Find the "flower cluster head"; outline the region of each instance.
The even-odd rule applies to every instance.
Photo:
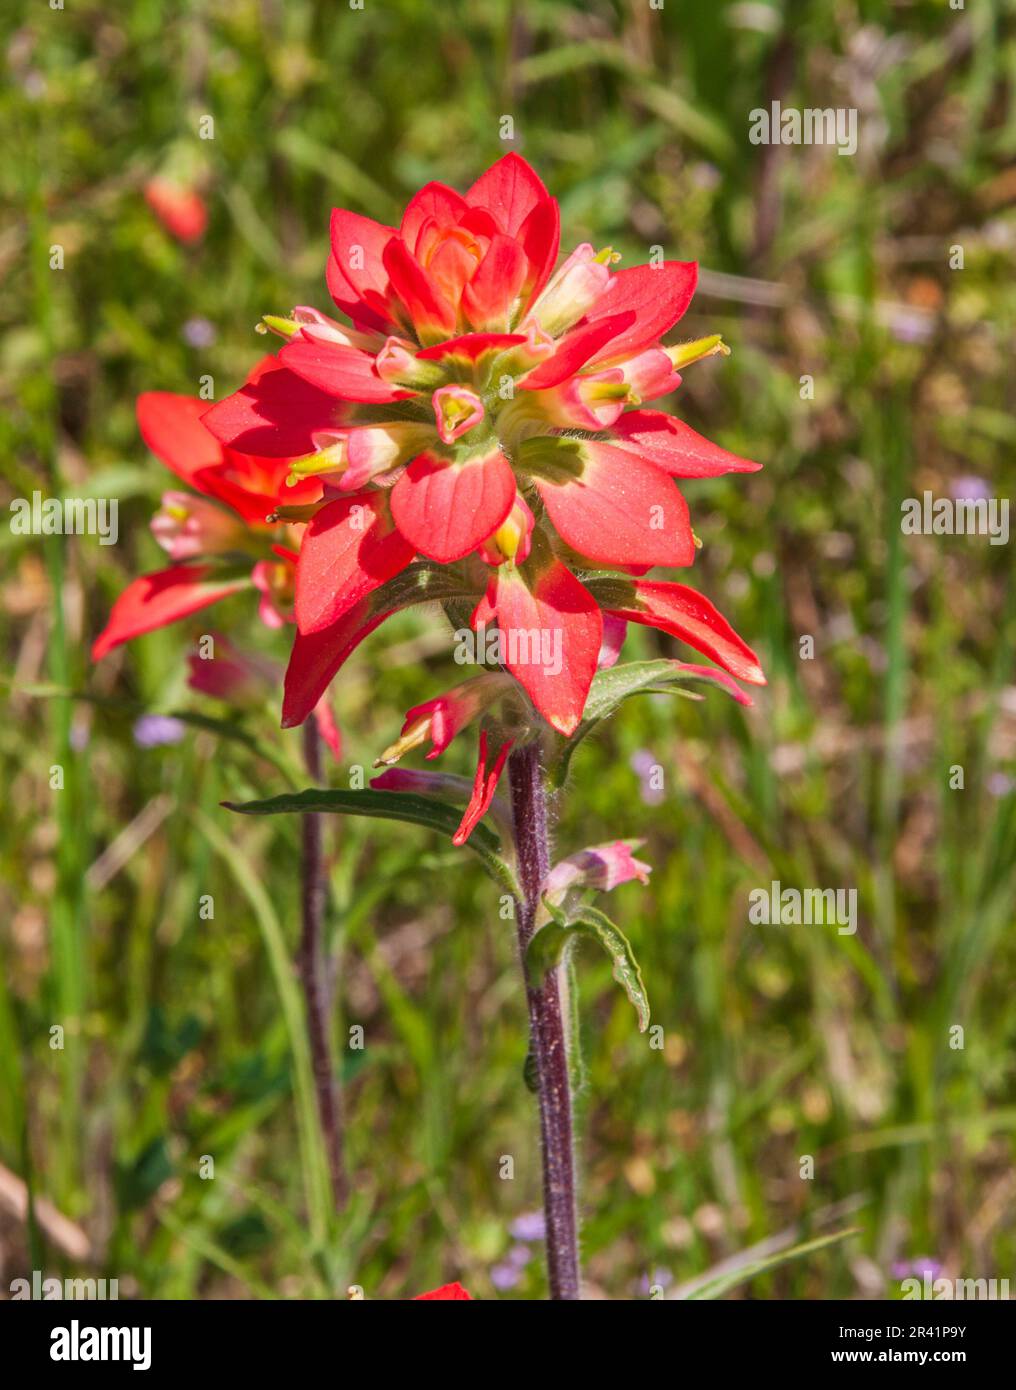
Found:
[[[496,749],[483,737],[470,823],[486,808],[511,742],[547,725],[566,739],[577,730],[596,669],[616,659],[627,621],[653,626],[683,640],[739,681],[765,683],[757,658],[706,598],[685,585],[646,576],[654,567],[687,568],[697,552],[688,509],[674,479],[753,471],[759,466],[710,443],[681,421],[645,406],[680,385],[679,368],[725,349],[717,337],[667,347],[660,342],[686,311],[696,286],[697,266],[676,260],[618,269],[615,251],[581,244],[559,263],[559,207],[528,163],[511,153],[488,169],[464,195],[436,182],[414,195],[397,229],[345,210],[333,211],[326,283],[344,322],[307,306],[264,323],[285,340],[277,358],[202,416],[201,426],[230,456],[279,461],[288,480],[271,515],[301,527],[292,596],[297,633],[286,678],[283,724],[302,723],[354,648],[390,614],[409,604],[436,598],[499,643],[488,667],[508,678],[476,681],[413,711],[389,761],[430,738],[435,756],[464,724],[500,708]],[[173,503],[156,533],[190,561],[204,537],[219,546],[216,525],[195,506],[177,518]]]

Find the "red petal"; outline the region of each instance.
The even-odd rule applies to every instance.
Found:
[[[226,449],[223,465],[200,475],[206,491],[238,514],[248,526],[260,526],[281,501],[295,505],[319,500],[323,489],[319,479],[307,478],[292,487],[287,486],[288,466],[284,460],[260,458]]]
[[[698,271],[697,262],[667,261],[656,266],[642,265],[619,271],[611,277],[610,287],[596,306],[586,317],[586,322],[593,322],[631,309],[636,315],[636,322],[599,352],[594,361],[607,362],[634,355],[657,341],[685,312],[694,294]]]
[[[385,611],[371,613],[369,600],[360,604],[329,627],[310,635],[303,635],[297,632],[285,677],[282,716],[282,727],[291,727],[301,724],[315,708],[334,676],[352,652],[390,614]]]
[[[503,635],[501,655],[504,664],[519,681],[545,719],[567,738],[580,722],[602,642],[603,623],[600,609],[591,594],[559,560],[544,556],[542,566],[500,567],[492,577],[487,595],[473,614],[473,628],[495,617]]]
[[[766,681],[757,657],[712,604],[694,589],[675,583],[639,580],[633,585],[636,602],[626,609],[610,609],[617,616],[662,630],[678,638],[710,658],[734,676],[750,684],[765,685]]]
[[[395,237],[385,248],[384,262],[390,278],[392,288],[402,302],[422,342],[436,342],[454,330],[456,319],[455,309],[440,292],[400,239]]]
[[[753,701],[730,676],[726,671],[710,667],[673,661],[673,666],[691,676],[702,679],[721,688],[727,693],[738,703],[746,707],[753,707]]]
[[[392,526],[385,494],[376,491],[356,494],[328,504],[313,517],[303,534],[296,571],[295,614],[300,633],[311,634],[329,626],[382,584],[406,567],[413,560],[414,549]]]
[[[556,531],[569,546],[597,564],[643,566],[687,566],[693,562],[695,550],[687,505],[677,488],[661,475],[660,471],[629,452],[604,443],[562,440],[556,454],[576,459],[581,468],[572,476],[562,467],[558,482],[535,476],[535,482]]]
[[[217,438],[210,434],[202,419],[208,408],[208,403],[197,398],[168,392],[146,392],[137,397],[136,408],[139,429],[146,444],[175,474],[202,492],[207,492],[207,487],[199,479],[202,470],[222,464],[223,450]]]
[[[202,422],[217,439],[242,452],[280,458],[295,458],[314,451],[313,433],[335,428],[347,422],[352,412],[332,395],[320,389],[272,359],[274,369],[260,373],[256,380],[250,380],[239,390],[205,411]]]
[[[347,402],[387,403],[408,398],[415,394],[384,380],[377,374],[374,357],[358,349],[299,336],[283,347],[279,355],[283,364],[303,380],[331,396]]]
[[[549,279],[557,260],[560,238],[560,212],[556,199],[548,197],[532,209],[517,233],[517,239],[525,251],[531,267],[531,275],[527,278],[524,310],[542,290]]]
[[[339,308],[351,318],[355,327],[389,334],[398,326],[388,306],[386,295],[376,290],[365,290],[365,298],[360,298],[340,269],[334,255],[329,255],[326,267],[326,284],[333,300]]]
[[[529,272],[529,262],[524,250],[514,239],[499,234],[493,238],[482,262],[463,291],[461,303],[467,319],[478,330],[507,328],[513,308]]]
[[[568,333],[560,341],[553,355],[546,359],[519,383],[521,389],[531,390],[548,389],[566,380],[587,363],[600,349],[633,323],[636,315],[629,311],[590,323],[584,322]]]
[[[243,578],[213,582],[208,577],[216,572],[212,565],[180,565],[137,578],[116,600],[105,628],[94,642],[91,653],[93,661],[99,661],[116,646],[186,617],[249,585],[250,580]]]
[[[342,745],[341,732],[336,721],[334,712],[326,696],[322,696],[313,712],[320,736],[336,760],[341,759]]]
[[[455,1301],[472,1300],[472,1296],[456,1281],[431,1291],[416,1296],[413,1301],[430,1300]]]
[[[507,234],[514,236],[537,204],[549,200],[550,195],[534,170],[521,156],[512,152],[495,163],[474,183],[465,196],[465,201],[472,207],[484,208],[490,211]]]
[[[387,331],[395,324],[388,306],[389,282],[383,259],[385,247],[396,234],[395,229],[344,209],[334,209],[330,218],[331,255],[326,276],[330,292],[337,305],[356,321]]]
[[[500,776],[512,746],[513,739],[503,743],[491,768],[487,771],[487,749],[488,739],[486,730],[481,729],[479,735],[479,754],[472,794],[461,821],[453,837],[453,844],[459,846],[465,843],[476,826],[488,809],[493,799]],[[459,1295],[445,1295],[455,1297]]]
[[[620,446],[631,450],[672,476],[683,477],[710,477],[732,472],[758,472],[762,465],[740,457],[705,439],[684,422],[658,411],[632,411],[621,416],[612,428]]]
[[[408,247],[415,251],[418,233],[426,221],[431,219],[440,227],[455,225],[467,209],[467,204],[460,194],[446,185],[436,181],[427,184],[416,193],[407,205],[400,225],[399,234]]]
[[[449,358],[457,358],[472,365],[486,354],[501,351],[526,342],[526,336],[521,334],[489,333],[476,332],[449,339],[420,351],[416,355],[418,359],[442,362]]]
[[[505,521],[515,501],[516,485],[511,466],[499,449],[457,461],[427,452],[416,457],[391,491],[391,507],[396,526],[418,552],[441,563],[452,563],[471,553]]]

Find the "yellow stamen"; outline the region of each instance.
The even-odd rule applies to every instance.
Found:
[[[695,362],[714,355],[730,356],[731,349],[723,343],[721,335],[715,334],[701,339],[663,349],[672,362],[675,370],[679,370]]]
[[[513,519],[511,513],[508,518],[494,534],[493,539],[493,545],[502,555],[506,561],[514,561],[523,538],[524,528]]]
[[[395,763],[406,753],[426,741],[430,734],[431,716],[427,715],[417,719],[395,742],[382,752],[372,765],[376,767],[389,766]]]
[[[273,315],[263,315],[262,323],[256,326],[256,331],[264,333],[269,329],[283,337],[289,338],[299,332],[301,325],[291,318]]]

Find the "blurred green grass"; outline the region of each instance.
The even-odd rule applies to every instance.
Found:
[[[532,1099],[521,1084],[525,1016],[511,934],[480,871],[421,832],[375,824],[335,823],[331,944],[345,951],[338,1032],[362,1024],[366,1050],[344,1051],[355,1200],[341,1223],[320,1211],[275,933],[295,945],[298,905],[296,826],[232,820],[217,803],[282,790],[279,768],[204,730],[171,749],[139,751],[130,732],[138,709],[205,708],[185,688],[187,642],[197,631],[245,631],[268,648],[241,599],[190,626],[145,638],[92,671],[86,650],[118,591],[157,557],[146,524],[167,477],[136,437],[132,400],[143,389],[231,391],[263,346],[251,331],[262,312],[328,302],[323,276],[331,205],[389,220],[427,178],[464,186],[508,147],[522,150],[561,201],[566,243],[611,243],[635,264],[656,244],[708,270],[681,336],[721,330],[735,355],[690,369],[673,407],[705,434],[767,465],[759,476],[687,485],[701,551],[693,579],[761,651],[771,684],[746,716],[723,702],[637,701],[577,755],[556,838],[563,853],[620,834],[646,837],[652,885],[622,889],[608,907],[635,944],[666,1046],[652,1051],[594,955],[579,959],[586,1065],[583,1247],[592,1291],[636,1297],[647,1277],[676,1289],[759,1241],[857,1223],[860,1236],[751,1281],[754,1297],[891,1295],[895,1263],[929,1255],[957,1275],[1008,1275],[1013,1268],[1014,892],[1016,881],[1014,606],[1010,550],[970,538],[900,536],[899,499],[975,474],[1004,496],[1014,433],[1006,392],[1013,335],[1012,6],[861,1],[738,5],[420,3],[134,3],[122,13],[88,3],[5,13],[1,240],[2,498],[89,488],[121,498],[121,544],[0,537],[4,668],[12,686],[0,740],[5,805],[0,861],[0,1162],[85,1229],[89,1266],[145,1297],[334,1296],[354,1281],[376,1296],[401,1296],[454,1276],[488,1298],[512,1220],[540,1201]],[[455,677],[430,617],[407,614],[371,638],[334,688],[346,745],[335,786],[391,739],[405,710]],[[862,110],[860,153],[749,145],[747,112],[770,101],[826,104]],[[859,932],[747,926],[747,892],[771,881],[859,889]],[[209,234],[192,250],[174,244],[143,203],[145,178],[166,170],[197,180],[211,208]],[[36,1221],[27,1226],[0,1206],[0,1273],[78,1268]],[[84,875],[117,835],[152,803],[166,814],[107,884]],[[631,760],[646,753],[665,770],[664,800],[647,805]],[[103,697],[96,704],[32,697],[25,688],[46,683]],[[501,1298],[543,1293],[538,1260]],[[627,656],[671,650],[640,631]],[[185,327],[198,318],[213,342],[189,347]],[[215,1181],[196,1176],[202,1154],[215,1156]],[[515,1156],[515,1180],[498,1179],[500,1155]],[[51,765],[65,767],[65,790],[49,790]],[[66,269],[49,270],[52,245],[65,247]]]

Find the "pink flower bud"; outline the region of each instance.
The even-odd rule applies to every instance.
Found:
[[[180,491],[171,491],[163,494],[161,507],[150,523],[151,530],[159,545],[177,562],[200,556],[224,553],[242,548],[245,540],[245,529],[238,519],[213,502],[200,496]]]
[[[606,891],[634,879],[642,883],[648,882],[651,866],[634,858],[632,851],[640,846],[640,841],[620,840],[588,848],[569,856],[554,866],[547,878],[545,892],[552,902],[560,902],[568,891],[575,888],[589,888]]]
[[[451,444],[481,422],[484,417],[484,404],[475,392],[465,387],[453,384],[441,387],[433,393],[432,402],[439,436],[444,443]]]
[[[530,311],[530,320],[535,320],[543,330],[553,337],[557,337],[582,318],[607,290],[610,282],[609,266],[613,253],[597,253],[590,244],[585,243],[576,248],[552,277]]]

